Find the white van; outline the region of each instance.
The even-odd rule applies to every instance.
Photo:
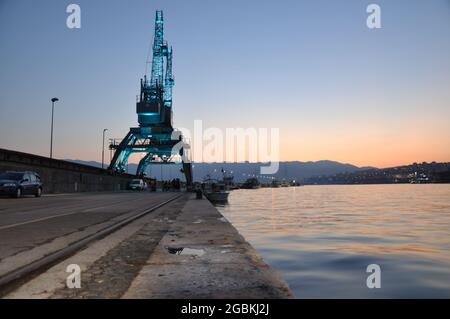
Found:
[[[134,190],[144,190],[146,185],[145,185],[146,183],[141,179],[134,179],[130,182],[129,187],[129,189]]]

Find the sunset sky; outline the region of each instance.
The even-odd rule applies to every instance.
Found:
[[[139,88],[139,79],[144,75],[146,57],[153,37],[155,9],[164,9],[166,38],[174,48],[174,122],[177,127],[192,128],[194,120],[203,120],[205,127],[280,128],[280,159],[305,161],[332,160],[363,166],[385,167],[424,161],[450,161],[450,0],[421,1],[301,0],[240,0],[220,1],[198,0],[146,1],[142,0],[50,1],[0,0],[0,147],[48,156],[49,151],[51,98],[56,95],[61,101],[56,105],[54,155],[62,159],[101,160],[102,129],[108,127],[107,137],[122,138],[136,122],[135,101]],[[366,27],[366,6],[375,2],[381,6],[382,29],[372,30]],[[66,5],[77,2],[82,9],[80,30],[66,28]]]

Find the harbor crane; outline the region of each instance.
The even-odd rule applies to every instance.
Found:
[[[136,111],[138,118],[139,127],[132,127],[121,143],[111,143],[110,149],[115,151],[108,169],[118,172],[125,172],[129,157],[134,153],[145,153],[140,161],[135,175],[144,176],[147,166],[154,164],[182,164],[181,171],[185,176],[188,185],[192,185],[192,170],[189,158],[189,145],[184,139],[180,131],[173,128],[172,89],[174,85],[174,80],[172,69],[173,50],[164,39],[164,20],[162,11],[156,11],[155,28],[151,76],[148,81],[146,73],[140,83],[140,94],[137,98]]]

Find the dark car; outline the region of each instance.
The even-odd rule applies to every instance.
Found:
[[[42,193],[42,187],[43,187],[40,176],[37,173],[28,171],[24,172],[17,172],[7,171],[9,172],[0,173],[0,195],[9,195],[13,197],[19,198],[23,195],[33,195],[37,197],[40,197]]]

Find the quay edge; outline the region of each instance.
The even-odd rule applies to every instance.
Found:
[[[252,299],[261,298],[269,299],[294,298],[293,294],[285,282],[261,257],[254,249],[207,199],[198,200],[192,195],[187,201],[180,214],[160,242],[123,297],[128,298],[248,298]]]

